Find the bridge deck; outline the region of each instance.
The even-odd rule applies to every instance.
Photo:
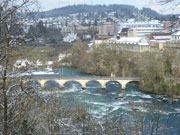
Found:
[[[141,79],[137,77],[135,78],[130,78],[116,77],[55,77],[51,76],[53,77],[31,77],[26,79],[30,80],[34,80],[32,79],[39,80],[44,80],[48,79],[49,80],[136,80],[136,81]]]

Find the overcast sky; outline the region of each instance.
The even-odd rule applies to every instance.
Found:
[[[146,7],[152,7],[150,8],[154,9],[160,13],[166,14],[167,13],[176,13],[180,14],[180,6],[179,6],[175,8],[174,7],[175,4],[173,3],[169,5],[161,6],[159,6],[152,4],[151,0],[40,0],[39,1],[41,5],[41,10],[43,10],[43,11],[52,9],[67,6],[67,5],[88,4],[92,5],[99,4],[107,4],[105,5],[112,4],[128,4],[133,5],[139,8]],[[176,0],[178,1],[180,0]],[[153,1],[155,0],[152,0]]]

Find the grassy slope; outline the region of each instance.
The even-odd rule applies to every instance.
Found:
[[[37,47],[33,46],[21,46],[17,48],[16,47],[16,52],[18,59],[26,58],[31,61],[35,61],[39,59],[39,60],[44,62],[45,61],[50,61],[57,60],[58,58],[59,53],[61,53],[66,50],[69,49],[70,45],[69,47],[57,46],[35,46]]]

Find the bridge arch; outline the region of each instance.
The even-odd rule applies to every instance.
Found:
[[[76,80],[68,80],[70,81],[65,81],[63,85],[63,87],[68,87],[68,85],[73,86],[73,84],[75,84],[80,87],[82,88],[83,87],[81,83],[82,82],[80,82]]]
[[[126,88],[129,87],[131,87],[136,86],[138,90],[139,88],[139,86],[140,82],[138,81],[133,81],[135,80],[131,81],[126,84]],[[131,84],[131,85],[130,86],[130,84]],[[133,84],[133,85],[132,86],[132,84]]]
[[[115,87],[118,85],[119,88],[123,87],[122,86],[120,82],[112,80],[108,81],[106,84],[106,89],[108,84],[109,84]]]
[[[96,82],[96,85],[99,85],[101,87],[95,87],[98,88],[102,88],[102,84],[97,80],[90,80],[86,82],[86,87],[89,87],[89,85],[94,85]]]
[[[45,82],[44,87],[45,88],[60,88],[62,86],[55,80],[49,80]]]
[[[41,88],[42,87],[40,82],[37,80],[28,80],[24,82],[24,85],[28,87],[29,88]]]
[[[128,83],[136,81],[139,82],[139,80],[117,80],[121,85],[122,86],[121,89],[126,89],[126,86]]]

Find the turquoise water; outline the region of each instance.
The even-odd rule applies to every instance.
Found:
[[[95,117],[101,121],[105,119],[116,120],[122,115],[129,115],[132,113],[132,109],[137,115],[143,113],[146,122],[150,121],[150,111],[155,115],[161,114],[161,122],[169,129],[162,130],[161,134],[170,135],[168,134],[175,135],[180,135],[180,101],[174,101],[167,97],[160,95],[148,94],[141,91],[140,90],[137,83],[131,83],[127,84],[125,91],[121,89],[121,85],[116,82],[110,82],[106,84],[107,89],[105,90],[101,89],[101,85],[95,81],[91,81],[87,83],[87,89],[82,89],[80,84],[76,82],[72,81],[65,84],[65,88],[60,90],[58,85],[52,81],[47,85],[51,85],[53,91],[59,91],[60,95],[60,98],[71,106],[72,106],[76,103],[81,103],[87,109],[88,113]],[[45,76],[68,77],[73,77],[94,76],[84,73],[80,72],[72,68],[63,67],[65,68],[54,69],[54,74],[48,75],[44,75]],[[147,132],[148,135],[148,129]]]

